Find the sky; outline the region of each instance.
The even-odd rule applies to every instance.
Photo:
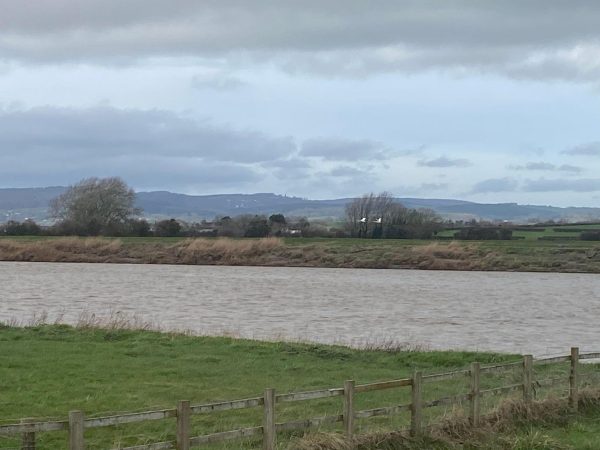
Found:
[[[600,206],[600,1],[519,0],[490,1],[443,0],[287,0],[127,0],[0,0],[0,187],[33,187],[72,184],[86,177],[119,176],[138,191],[161,190],[194,194],[271,192],[315,199],[353,197],[368,192],[388,191],[399,197],[455,198],[487,203],[511,202],[563,206]]]

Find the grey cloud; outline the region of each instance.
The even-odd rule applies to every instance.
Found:
[[[514,170],[537,171],[558,171],[574,173],[580,173],[584,170],[581,167],[565,164],[558,166],[554,164],[546,162],[531,162],[524,165],[512,165],[507,168]]]
[[[361,170],[354,167],[348,166],[340,166],[333,169],[328,174],[335,177],[362,177],[367,175],[370,173],[367,171]]]
[[[369,160],[373,159],[380,160],[387,159],[390,155],[390,150],[382,144],[378,142],[367,140],[354,140],[326,138],[319,138],[305,141],[302,145],[300,155],[306,157],[320,157],[327,160],[338,161],[346,161]]]
[[[124,164],[124,160],[114,160],[105,162],[105,175],[116,174],[120,175],[138,189],[150,189],[157,188],[157,183],[161,186],[176,186],[185,191],[224,189],[242,189],[246,186],[250,186],[262,179],[262,174],[252,166],[228,163],[209,162],[198,160],[163,158],[148,158],[141,163],[136,162],[135,158],[131,158],[131,164]]]
[[[402,150],[394,151],[394,155],[397,156],[410,156],[421,155],[428,147],[428,145],[424,144],[423,144],[410,148],[406,148]]]
[[[264,162],[260,165],[278,179],[288,181],[293,179],[310,177],[312,170],[312,165],[306,159],[295,157],[289,157],[291,158]]]
[[[246,83],[238,78],[226,74],[216,73],[218,74],[201,75],[197,75],[192,78],[191,85],[197,89],[213,89],[219,91],[229,91],[238,89],[246,85]]]
[[[596,156],[600,155],[600,141],[592,142],[581,144],[565,150],[561,153],[572,155],[579,156]]]
[[[138,188],[166,187],[186,190],[189,186],[223,188],[234,186],[241,188],[249,183],[259,181],[264,173],[258,163],[284,157],[297,150],[291,138],[272,138],[256,132],[242,131],[192,121],[170,112],[160,111],[125,110],[110,108],[75,109],[43,107],[45,108],[0,110],[0,183],[7,186],[34,186],[69,183],[88,176],[121,176]]]
[[[579,173],[583,172],[584,169],[582,167],[570,165],[568,164],[564,164],[557,167],[557,170],[560,171],[575,173]]]
[[[531,162],[524,165],[515,165],[509,166],[510,169],[517,170],[537,170],[548,171],[554,170],[557,168],[554,164],[543,162]]]
[[[422,184],[421,185],[421,189],[426,191],[430,191],[443,190],[447,189],[450,186],[446,183],[424,183]]]
[[[515,191],[518,185],[517,181],[513,179],[509,178],[500,178],[496,179],[490,179],[484,180],[475,184],[470,192],[475,194],[480,193],[485,193],[506,192]]]
[[[396,185],[392,191],[393,192],[398,194],[397,197],[409,197],[407,196],[423,197],[431,194],[431,192],[436,191],[447,190],[449,186],[447,183],[420,183],[422,184],[400,185]]]
[[[289,137],[277,138],[253,131],[242,131],[212,124],[208,121],[198,122],[172,112],[155,110],[125,110],[108,107],[99,107],[84,109],[47,107],[27,109],[16,107],[8,109],[0,109],[0,186],[17,186],[64,185],[89,176],[121,176],[138,189],[169,188],[188,192],[195,191],[248,190],[252,184],[266,180],[285,180],[285,186],[328,178],[334,184],[340,186],[347,182],[366,182],[374,166],[365,162],[357,170],[349,165],[341,165],[330,172],[315,172],[315,158],[301,155],[294,139]],[[383,157],[386,149],[380,144],[367,141],[320,140],[308,141],[303,150],[309,149],[326,158],[338,160]],[[345,151],[342,155],[336,153],[342,146]]]
[[[466,167],[471,165],[469,161],[465,159],[453,159],[442,156],[437,158],[429,160],[421,160],[416,163],[420,166],[437,168],[460,167]]]
[[[216,161],[231,161],[241,163],[250,163],[273,160],[289,155],[297,149],[291,138],[272,138],[257,132],[241,131],[194,121],[166,111],[123,110],[106,107],[82,109],[42,107],[26,110],[0,110],[0,152],[17,151],[23,156],[35,158],[43,154],[65,157],[81,158],[99,154],[105,157],[121,155],[158,155],[175,157],[180,156]]]
[[[556,0],[502,1],[490,8],[488,3],[463,0],[434,1],[430,0],[385,0],[377,3],[377,7],[360,0],[305,1],[301,2],[222,0],[165,2],[161,0],[90,0],[83,2],[72,0],[58,0],[50,2],[37,2],[33,8],[28,2],[3,1],[0,21],[0,53],[4,58],[32,62],[133,60],[150,57],[170,57],[189,56],[207,58],[227,56],[275,61],[291,70],[358,76],[387,71],[415,71],[439,68],[460,71],[488,71],[518,78],[547,78],[597,81],[600,71],[597,22],[600,14],[600,4],[590,0],[580,0],[576,6]]]
[[[589,192],[600,191],[600,179],[545,179],[544,178],[537,180],[529,180],[525,182],[523,189],[529,192],[549,192],[562,191],[585,192]]]
[[[63,185],[75,182],[84,177],[97,176],[120,176],[137,189],[169,189],[187,192],[209,190],[220,192],[228,188],[242,189],[262,179],[262,174],[251,166],[210,162],[186,158],[175,158],[126,156],[118,158],[108,158],[96,157],[76,159],[56,159],[51,156],[44,156],[34,162],[29,161],[20,165],[16,159],[0,154],[0,179],[3,186],[30,186]]]
[[[286,159],[279,159],[271,161],[268,161],[262,164],[263,166],[268,168],[271,167],[284,169],[311,168],[312,166],[308,160],[301,158],[295,157],[291,157]]]

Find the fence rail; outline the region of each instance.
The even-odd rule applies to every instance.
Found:
[[[18,424],[0,425],[0,435],[21,435],[22,450],[35,448],[35,433],[68,430],[69,450],[83,450],[85,446],[84,429],[105,427],[147,421],[176,418],[176,441],[154,443],[122,448],[120,450],[154,450],[171,449],[184,450],[213,443],[262,435],[264,450],[275,450],[277,432],[315,428],[327,424],[343,423],[345,434],[351,437],[355,432],[354,420],[380,416],[391,416],[409,410],[411,418],[410,432],[414,435],[420,434],[422,427],[422,410],[436,406],[460,404],[468,401],[470,422],[476,427],[480,422],[480,398],[522,390],[524,402],[532,402],[533,393],[536,388],[569,382],[569,404],[576,412],[578,401],[579,360],[600,359],[600,352],[580,354],[578,348],[572,347],[570,355],[535,360],[528,354],[519,361],[483,366],[476,362],[471,364],[471,368],[442,373],[423,375],[418,371],[410,378],[355,385],[354,381],[345,381],[344,387],[292,393],[278,394],[272,389],[266,389],[263,396],[208,404],[191,405],[189,401],[180,401],[176,408],[131,413],[86,419],[82,411],[70,411],[68,420],[52,421],[38,421],[31,419],[22,419]],[[191,415],[251,408],[263,407],[263,426],[249,427],[192,437],[190,433]],[[304,419],[280,423],[275,422],[277,403],[302,401],[343,396],[343,414]],[[411,403],[357,411],[354,406],[355,394],[402,387],[411,387]],[[422,384],[468,376],[470,380],[469,392],[427,401],[422,400]],[[480,389],[480,373],[501,371],[519,367],[522,371],[522,382],[490,389]],[[534,366],[561,362],[570,362],[569,379],[558,377],[535,380],[533,374]]]

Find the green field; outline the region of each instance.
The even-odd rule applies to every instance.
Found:
[[[467,367],[470,362],[477,360],[485,364],[519,359],[517,355],[461,352],[425,352],[388,348],[384,350],[353,350],[345,347],[276,342],[272,343],[213,337],[196,337],[144,331],[81,329],[55,325],[26,328],[1,327],[0,335],[0,424],[12,423],[23,417],[65,419],[69,410],[82,409],[88,417],[174,407],[178,400],[187,399],[196,404],[260,396],[266,387],[273,387],[280,393],[340,387],[347,378],[364,383],[408,377],[417,369],[431,374]],[[168,420],[90,430],[85,433],[89,449],[105,448],[174,439],[174,420]],[[192,434],[196,435],[261,424],[261,412],[259,408],[194,416]],[[342,412],[340,398],[331,398],[278,405],[278,421],[295,420]],[[410,402],[408,388],[357,395],[357,410]],[[467,392],[467,379],[427,384],[423,395],[426,400]],[[358,427],[361,432],[395,429],[408,423],[408,416],[359,420]],[[38,448],[65,448],[66,432],[38,433]],[[482,379],[482,386],[491,387],[518,382],[521,376],[519,370]],[[565,431],[549,430],[561,438],[578,435],[587,436],[586,425],[594,434],[599,432],[588,419],[582,418],[582,425]],[[559,376],[567,381],[567,368],[563,366],[539,368],[538,377]],[[260,448],[258,441],[247,440],[227,446],[211,446],[210,448]],[[431,420],[457,411],[443,407],[426,410]],[[15,439],[0,438],[0,448],[17,446]],[[280,436],[281,448],[285,448],[294,437],[290,434]],[[586,371],[597,370],[595,366],[588,365]]]
[[[512,235],[514,240],[515,239],[532,241],[549,239],[552,240],[562,240],[564,241],[578,239],[581,233],[581,230],[600,230],[600,224],[575,224],[573,225],[558,225],[539,227],[531,227],[531,230],[527,230],[527,227],[516,227]],[[444,238],[452,238],[457,231],[457,229],[447,229],[438,233],[437,236]]]

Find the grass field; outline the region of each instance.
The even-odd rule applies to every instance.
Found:
[[[531,241],[550,239],[551,240],[574,240],[579,238],[582,230],[586,230],[595,231],[600,230],[600,224],[576,224],[572,225],[559,225],[539,227],[533,227],[529,230],[525,227],[516,227],[517,229],[513,231],[512,235],[514,239],[519,239]],[[448,229],[438,233],[438,236],[445,238],[453,237],[457,230],[458,229]]]
[[[515,360],[518,356],[485,353],[408,351],[391,347],[381,350],[353,350],[345,347],[276,342],[270,343],[227,338],[174,335],[148,331],[83,329],[54,325],[25,328],[0,327],[0,423],[12,423],[23,417],[65,419],[69,410],[81,409],[89,416],[109,415],[113,413],[175,407],[177,400],[186,399],[195,404],[260,396],[266,387],[274,387],[280,393],[338,387],[348,378],[363,383],[408,377],[416,368],[430,374],[466,367],[475,359],[483,364]],[[88,449],[103,448],[174,439],[174,420],[166,420],[86,431]],[[259,408],[254,410],[233,411],[193,417],[193,434],[201,434],[261,424],[261,412]],[[278,421],[293,420],[341,412],[340,398],[333,398],[278,405]],[[364,409],[409,402],[409,389],[365,393],[357,397],[357,409]],[[599,432],[598,422],[583,416],[578,424],[564,430],[542,430],[544,435],[554,435],[561,439],[584,439]],[[429,384],[424,394],[426,400],[466,392],[468,379],[464,382],[448,381]],[[393,429],[408,423],[408,416],[404,414],[394,419],[380,418],[358,421],[361,432]],[[38,434],[38,448],[65,448],[66,432]],[[521,373],[493,375],[482,381],[483,387],[518,382]],[[210,448],[259,448],[257,441],[249,441]],[[566,367],[555,366],[538,376],[567,376]],[[427,411],[430,419],[451,414],[449,409],[435,408]],[[0,437],[0,448],[16,446],[16,440]],[[285,434],[280,440],[283,449],[294,436]],[[598,370],[593,365],[586,370]]]

